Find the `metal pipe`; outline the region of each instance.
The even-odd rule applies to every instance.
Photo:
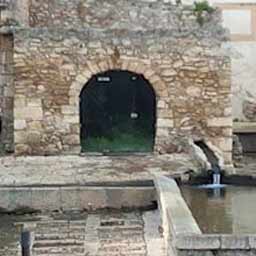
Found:
[[[31,256],[31,244],[32,246],[31,232],[29,231],[23,231],[21,234],[21,242],[20,240],[22,252],[22,256]]]

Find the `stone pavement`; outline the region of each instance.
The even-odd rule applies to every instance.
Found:
[[[41,185],[79,185],[96,182],[117,182],[126,181],[147,180],[152,178],[152,173],[154,173],[171,176],[178,176],[183,175],[190,170],[199,171],[199,164],[187,154],[171,154],[173,155],[117,156],[51,156],[45,157],[41,156],[27,157],[4,157],[0,158],[0,186],[18,186]]]
[[[160,220],[159,212],[157,210],[144,212],[139,211],[129,212],[120,211],[110,212],[101,212],[93,214],[82,214],[75,216],[59,216],[53,214],[41,216],[39,219],[27,225],[32,226],[32,230],[34,239],[32,253],[33,256],[121,256],[166,256],[165,251],[163,238],[159,230]],[[1,255],[10,256],[20,256],[19,252],[20,250],[18,242],[12,243],[4,249],[0,247],[0,251]],[[18,239],[16,233],[16,242]]]

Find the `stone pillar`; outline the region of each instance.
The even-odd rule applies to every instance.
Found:
[[[5,152],[13,152],[13,101],[14,97],[13,78],[13,39],[12,35],[0,35],[0,108],[1,126],[0,141],[1,145],[1,149]]]
[[[18,25],[25,27],[29,26],[29,1],[27,0],[16,0],[13,8],[14,8],[14,16],[15,20],[20,24]]]

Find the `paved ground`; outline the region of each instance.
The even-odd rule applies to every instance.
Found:
[[[164,256],[165,252],[163,240],[159,230],[160,221],[158,211],[141,212],[137,211],[133,212],[104,212],[96,214],[85,214],[74,217],[60,216],[45,216],[33,225],[34,237],[33,256],[124,256]],[[17,239],[17,234],[13,234],[13,241],[6,246],[0,243],[0,256],[16,256],[20,255]]]
[[[158,211],[142,212],[137,211],[128,213],[120,211],[108,213],[104,212],[96,214],[86,214],[82,217],[73,219],[44,216],[40,221],[36,222],[33,256],[138,256],[165,256],[164,246],[159,227],[160,223]],[[198,169],[197,163],[188,155],[182,154],[172,155],[122,156],[88,156],[84,157],[74,156],[34,157],[4,157],[0,158],[0,186],[56,185],[79,184],[84,184],[96,182],[112,182],[146,180],[150,179],[153,173],[176,176],[182,175],[188,171]],[[13,224],[14,220],[7,219],[0,216],[0,256],[20,256],[19,239],[19,233],[13,229]]]
[[[57,185],[66,184],[84,184],[92,182],[106,182],[140,180],[150,179],[152,176],[151,172],[166,175],[181,175],[185,173],[189,170],[198,170],[197,164],[189,155],[183,154],[173,154],[171,155],[158,155],[136,156],[88,156],[81,157],[77,156],[64,156],[42,157],[38,156],[32,157],[4,157],[0,158],[0,186],[9,185],[9,186],[20,185],[48,185],[53,184]]]

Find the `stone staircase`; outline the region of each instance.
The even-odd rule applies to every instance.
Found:
[[[99,245],[98,252],[97,256],[131,256],[147,256],[147,251],[146,244],[144,238],[144,225],[142,217],[140,213],[125,213],[121,214],[117,214],[110,216],[101,216],[100,226],[98,228],[98,233]]]
[[[25,220],[18,220],[15,227],[22,225],[26,230],[31,230],[33,242],[32,253],[33,256],[165,256],[164,243],[163,238],[159,230],[160,221],[158,211],[141,212],[139,211],[129,212],[116,211],[112,212],[103,212],[92,214],[79,214],[71,217],[68,215],[56,215],[32,217]],[[10,243],[0,243],[0,256],[21,256],[21,249],[19,245],[20,235],[19,231],[12,230],[13,236],[11,239],[4,239]],[[7,234],[8,228],[1,231]],[[2,233],[0,237],[4,238]]]
[[[147,256],[147,250],[144,238],[144,223],[141,213],[136,212],[134,213],[122,213],[100,214],[92,214],[83,220],[57,220],[39,221],[36,226],[34,236],[33,251],[32,249],[33,256],[115,256]]]
[[[38,222],[36,228],[36,233],[34,234],[33,255],[36,256],[68,256],[72,255],[77,256],[85,256],[85,232],[86,220],[74,220],[70,221],[66,220],[53,220],[51,221]]]
[[[13,245],[13,248],[5,247],[7,248],[1,248],[0,251],[0,255],[3,256],[20,256],[19,247],[15,245]]]

